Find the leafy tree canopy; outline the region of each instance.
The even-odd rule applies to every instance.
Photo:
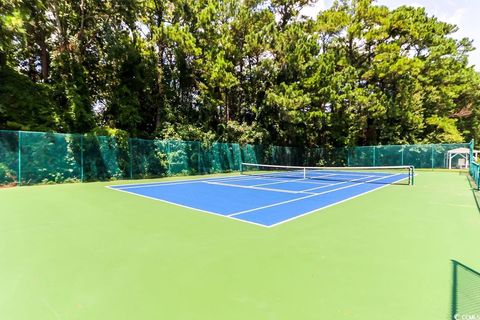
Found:
[[[0,128],[70,132],[121,132],[132,136],[302,146],[309,147],[444,142],[458,142],[480,137],[480,76],[468,62],[468,54],[474,49],[470,39],[455,40],[452,35],[458,28],[428,14],[425,9],[403,6],[393,10],[378,5],[372,0],[340,0],[314,18],[300,16],[301,9],[316,1],[302,0],[161,0],[129,1],[5,0],[0,3]]]

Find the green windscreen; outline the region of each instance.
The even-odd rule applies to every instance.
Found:
[[[128,142],[110,137],[90,135],[85,135],[83,138],[83,153],[84,175],[84,181],[99,181],[115,179],[123,179],[129,177],[129,170],[130,162],[128,148]]]
[[[81,135],[47,133],[24,132],[19,132],[19,145],[20,149],[18,162],[20,162],[19,169],[18,183],[22,185],[27,185],[43,183],[55,183],[80,181],[82,173],[81,139]]]
[[[131,139],[130,142],[129,151],[131,155],[130,160],[130,177],[136,179],[152,178],[165,176],[168,174],[167,151],[165,142],[160,140]]]
[[[0,131],[0,186],[27,185],[45,183],[57,183],[81,181],[99,181],[121,179],[140,179],[179,175],[206,174],[239,171],[241,163],[270,164],[296,166],[359,166],[363,167],[411,165],[417,168],[448,168],[448,151],[457,148],[468,148],[469,144],[392,145],[378,146],[307,148],[264,145],[241,145],[234,143],[207,142],[168,140],[149,140],[134,138],[119,138],[93,135],[46,133],[36,132]],[[462,159],[458,156],[452,160],[453,167],[457,167]]]
[[[405,147],[400,145],[393,145],[389,146],[381,146],[375,147],[375,166],[401,166],[406,164],[404,160],[405,154]]]

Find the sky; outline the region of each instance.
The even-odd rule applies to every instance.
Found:
[[[428,14],[436,16],[439,20],[458,25],[459,30],[453,36],[459,39],[467,37],[473,40],[473,45],[478,49],[470,53],[469,63],[475,66],[476,71],[480,71],[480,1],[478,0],[376,0],[377,5],[385,5],[390,8],[394,9],[402,5],[408,5],[418,7],[425,7]],[[310,7],[304,8],[301,13],[308,16],[315,17],[320,10],[324,10],[330,7],[334,0],[318,0],[316,4]]]

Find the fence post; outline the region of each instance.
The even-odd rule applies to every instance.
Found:
[[[347,167],[350,167],[350,152],[348,148],[349,147],[345,147],[345,149],[347,153]]]
[[[22,131],[18,131],[18,173],[17,177],[18,181],[17,180],[17,185],[20,186],[22,185],[22,171],[21,173],[22,167],[21,163],[22,159],[21,155],[22,139]]]
[[[346,148],[347,156],[347,167],[351,166],[350,165],[350,148],[348,147],[344,147]]]
[[[84,145],[84,136],[82,133],[80,136],[80,155],[81,173],[81,182],[84,182],[84,149],[83,151]]]
[[[469,150],[470,148],[469,154],[470,152],[469,157],[469,168],[471,165],[473,161],[474,163],[474,139],[472,139],[469,145]]]
[[[433,171],[434,165],[434,146],[432,143],[431,148],[431,167]]]
[[[168,166],[168,175],[171,175],[171,165],[170,161],[171,163],[170,152],[170,140],[166,140],[167,142],[166,155]]]
[[[401,159],[401,165],[404,165],[404,152],[405,148],[406,147],[402,146]]]
[[[133,161],[132,144],[132,140],[129,136],[128,140],[129,150],[129,163],[130,179],[133,179]]]
[[[373,151],[373,166],[375,166],[376,162],[375,163],[376,152],[375,151],[376,147],[374,146],[372,147],[373,149],[372,153]]]
[[[236,146],[235,151],[236,151],[236,155],[238,166],[237,170],[241,170],[242,159],[242,155],[240,145],[241,144],[237,143],[234,145]]]
[[[197,149],[197,174],[202,174],[204,173],[202,169],[201,168],[201,154],[200,154],[202,151],[201,144],[202,143],[197,141],[196,143]]]

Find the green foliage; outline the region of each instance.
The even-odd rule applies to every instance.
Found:
[[[168,123],[164,123],[163,129],[159,134],[159,138],[166,140],[177,140],[194,141],[209,142],[215,140],[215,134],[211,131],[205,131],[198,127],[193,125],[175,125]]]
[[[224,128],[223,133],[221,136],[221,140],[227,142],[236,142],[242,144],[264,144],[264,141],[267,141],[268,137],[268,132],[264,129],[259,126],[254,122],[250,125],[232,120],[227,122],[227,124]]]
[[[456,124],[456,120],[444,117],[433,116],[425,120],[428,126],[432,127],[432,133],[427,136],[427,141],[435,143],[458,143],[463,141],[463,137],[457,128]]]
[[[0,120],[1,128],[6,129],[44,131],[56,130],[63,125],[60,115],[61,111],[54,101],[52,91],[50,87],[44,84],[31,82],[27,77],[16,72],[9,67],[0,68]]]
[[[474,49],[470,39],[455,40],[452,35],[458,28],[431,16],[422,8],[404,6],[391,10],[370,0],[340,0],[314,18],[300,17],[301,8],[315,1],[301,0],[197,1],[175,0],[126,1],[119,5],[109,1],[86,1],[9,0],[0,3],[0,128],[100,133],[120,138],[130,136],[189,140],[271,144],[305,147],[337,147],[357,145],[417,143],[422,142],[453,142],[480,137],[480,76],[468,63],[468,53]]]
[[[0,162],[0,185],[4,185],[11,184],[16,182],[16,173],[12,170],[5,164]]]

